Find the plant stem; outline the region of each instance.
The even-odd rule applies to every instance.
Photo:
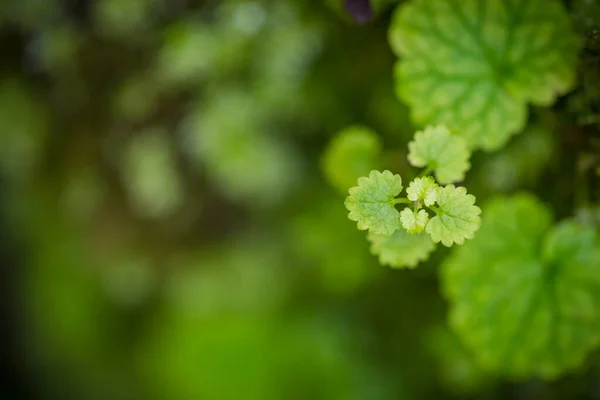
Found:
[[[432,168],[428,166],[427,168],[422,171],[419,175],[419,177],[422,177],[427,176],[431,174],[433,170]]]
[[[429,206],[425,206],[428,208],[433,211],[437,214],[440,214],[440,209],[438,207],[431,205]]]
[[[393,205],[401,203],[404,204],[410,204],[414,203],[406,198],[396,198],[389,202]]]

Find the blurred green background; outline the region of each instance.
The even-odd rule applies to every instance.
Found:
[[[437,265],[448,252],[443,248],[415,271],[400,271],[380,266],[343,207],[344,192],[327,182],[322,171],[322,155],[336,133],[349,125],[367,125],[380,134],[382,146],[381,166],[409,177],[415,173],[406,163],[406,144],[413,134],[406,107],[395,98],[392,71],[394,59],[385,37],[394,0],[374,2],[376,14],[368,25],[355,25],[338,1],[274,0],[4,0],[0,2],[0,128],[1,274],[3,362],[7,371],[1,399],[281,399],[600,398],[600,357],[596,354],[582,370],[553,382],[510,382],[481,371],[446,326],[446,304],[439,294]],[[556,125],[573,116],[588,119],[597,130],[599,79],[591,73],[591,84],[551,112],[533,110],[531,134],[515,137],[503,152],[478,155],[469,174],[470,190],[483,200],[492,193],[532,188],[552,203],[559,216],[568,215],[575,206],[581,218],[600,220],[598,209],[577,201],[572,179],[584,176],[596,155],[579,156],[577,138],[556,135]],[[540,181],[552,174],[553,190],[545,192]]]

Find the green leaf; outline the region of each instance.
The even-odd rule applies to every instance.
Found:
[[[467,143],[463,138],[452,134],[445,126],[428,126],[424,130],[416,133],[413,141],[408,144],[409,150],[408,160],[413,166],[420,167],[427,167],[435,171],[436,178],[440,184],[447,184],[463,180],[466,172],[470,167],[469,159],[470,153]]]
[[[430,254],[436,246],[426,234],[410,234],[400,228],[390,236],[386,236],[369,234],[368,239],[371,243],[371,252],[375,255],[379,255],[379,260],[382,265],[388,265],[395,268],[415,268],[419,263],[428,259]]]
[[[520,194],[509,198],[502,197],[492,200],[485,209],[486,217],[476,238],[453,252],[442,268],[442,281],[446,295],[451,302],[450,323],[477,358],[481,365],[493,371],[516,377],[540,376],[550,378],[580,365],[586,354],[600,344],[600,248],[595,230],[568,220],[551,227],[550,211],[531,195]]]
[[[426,211],[422,209],[418,211],[414,211],[409,208],[405,208],[401,213],[401,217],[400,217],[403,228],[409,233],[412,234],[423,232],[426,226],[429,219],[429,216]]]
[[[443,245],[450,247],[454,243],[459,244],[463,244],[465,239],[473,239],[475,231],[479,228],[480,222],[480,208],[474,205],[475,201],[475,197],[467,193],[466,189],[462,187],[457,188],[453,185],[449,185],[438,190],[437,200],[438,208],[434,208],[437,215],[432,218],[427,225],[426,232],[430,234],[433,241],[437,243],[441,241]]]
[[[409,200],[413,201],[417,201],[422,200],[425,205],[428,206],[435,204],[439,187],[435,182],[433,178],[429,177],[424,177],[420,178],[417,178],[412,181],[407,189],[407,196]]]
[[[322,158],[322,166],[324,174],[330,184],[346,194],[349,188],[355,185],[358,178],[362,176],[366,176],[369,172],[377,167],[377,158],[381,150],[382,145],[376,133],[369,128],[360,126],[352,126],[341,131],[329,144]]]
[[[527,103],[549,107],[558,96],[566,93],[573,87],[575,66],[580,45],[568,16],[558,0],[530,0],[526,1],[508,0],[414,0],[399,6],[390,27],[389,40],[394,51],[401,59],[395,69],[398,96],[410,106],[413,120],[418,124],[443,123],[454,129],[467,139],[472,147],[493,150],[502,147],[510,137],[524,127],[527,117]]]
[[[350,212],[348,216],[349,219],[357,222],[358,229],[363,230],[369,229],[369,233],[388,236],[401,227],[400,218],[400,213],[394,207],[394,199],[401,191],[403,187],[401,177],[393,174],[388,170],[381,172],[374,170],[367,177],[362,177],[358,179],[358,186],[351,188],[345,202],[345,206]]]

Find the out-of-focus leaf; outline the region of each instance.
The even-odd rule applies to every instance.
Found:
[[[482,366],[495,372],[522,378],[536,376],[551,378],[580,366],[586,355],[600,343],[600,248],[596,232],[590,227],[586,227],[572,221],[563,221],[552,227],[549,210],[531,195],[520,194],[509,198],[496,198],[487,205],[483,225],[474,240],[458,248],[443,265],[442,278],[445,292],[451,303],[450,320],[452,326]]]
[[[411,234],[402,229],[399,229],[390,236],[385,236],[369,234],[368,239],[371,243],[371,252],[379,257],[380,263],[395,268],[414,268],[421,262],[427,260],[431,252],[435,249],[435,245],[427,234],[423,233],[415,234]]]
[[[329,183],[342,192],[346,194],[350,187],[355,186],[359,177],[368,175],[370,171],[377,168],[379,163],[377,159],[380,155],[382,146],[379,138],[375,132],[368,127],[354,126],[345,129],[338,133],[329,144],[323,156],[322,161],[323,171]]]

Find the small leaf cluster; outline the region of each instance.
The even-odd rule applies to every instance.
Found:
[[[458,187],[451,183],[462,180],[470,165],[469,161],[470,151],[465,140],[449,131],[445,126],[428,126],[422,131],[416,133],[413,141],[409,143],[408,161],[414,166],[425,168],[422,174],[411,181],[406,189],[406,197],[399,197],[404,189],[402,177],[387,170],[382,171],[372,170],[367,177],[359,177],[357,186],[351,188],[344,204],[349,211],[349,219],[357,222],[357,229],[369,231],[368,239],[372,244],[372,252],[378,255],[381,263],[396,267],[415,267],[419,262],[427,259],[437,243],[449,247],[455,244],[462,245],[466,239],[472,239],[480,224],[480,208],[475,205],[475,197],[467,192],[464,187]],[[401,211],[395,207],[399,204],[406,205]]]

